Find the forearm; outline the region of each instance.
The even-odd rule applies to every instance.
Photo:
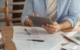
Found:
[[[65,20],[59,24],[60,26],[60,30],[67,29],[72,27],[72,24],[67,20]]]

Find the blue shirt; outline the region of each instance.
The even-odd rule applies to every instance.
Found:
[[[80,12],[79,9],[79,4],[80,0],[58,0],[57,11],[57,22],[59,23],[63,21],[63,20],[67,20],[70,21],[70,22],[72,25],[73,28],[76,24],[78,20],[78,13]],[[34,13],[39,15],[40,16],[47,16],[47,8],[48,0],[25,0],[24,10],[22,15],[21,20],[21,21],[24,26],[24,21],[27,19],[29,14]]]

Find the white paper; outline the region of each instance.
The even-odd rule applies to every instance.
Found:
[[[17,48],[23,48],[23,50],[28,50],[26,49],[31,50],[52,50],[58,46],[59,45],[60,45],[63,40],[62,35],[61,37],[61,33],[64,33],[62,32],[58,32],[53,34],[49,34],[45,29],[38,27],[24,27],[18,26],[14,26],[13,29],[14,29],[13,42],[15,43],[17,50],[20,50]],[[37,42],[31,41],[27,41],[27,39],[38,39],[42,40],[41,39],[45,41],[43,42]],[[26,34],[28,33],[23,29],[27,29],[30,34],[31,35]],[[22,45],[20,45],[21,42]],[[27,43],[27,44],[26,45],[26,43]],[[23,47],[23,45],[24,45],[24,46]],[[30,47],[27,47],[28,46]],[[24,47],[25,47],[25,48],[24,49]]]
[[[65,35],[70,37],[76,34],[78,32],[76,31],[74,32],[69,32],[67,33],[69,34]]]
[[[62,34],[65,36],[73,41],[75,41],[70,43],[69,41],[68,44],[62,47],[63,48],[67,50],[80,50],[80,45],[77,44],[80,44],[80,41],[75,38],[75,37],[79,37],[78,36],[80,37],[80,33],[79,31],[74,31],[76,32],[67,32],[67,34]],[[75,43],[74,44],[74,42],[75,42]]]
[[[56,46],[58,46],[62,43],[60,41],[58,44],[54,45],[52,43],[44,42],[36,42],[24,40],[18,40],[12,39],[13,43],[14,42],[17,49],[18,50],[54,50],[59,47]]]
[[[67,33],[69,34],[67,35],[64,34],[62,35],[70,39],[76,43],[76,44],[80,44],[80,32],[78,31],[74,32]]]
[[[12,39],[12,40],[15,44],[17,50],[30,50],[30,45],[29,47],[30,43],[31,42],[24,40],[18,40]]]
[[[14,30],[14,34],[13,39],[39,39],[39,34],[37,33],[33,33],[32,31],[32,34],[30,28],[26,27],[15,26],[14,28],[13,26]],[[32,35],[28,35],[28,34],[25,30],[26,28],[29,32],[30,29],[30,34]]]
[[[62,47],[63,49],[70,50],[80,50],[80,46],[79,48],[80,45],[76,45],[76,44],[71,42],[71,43],[68,44]]]

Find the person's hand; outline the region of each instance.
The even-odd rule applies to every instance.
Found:
[[[28,17],[25,21],[25,25],[28,26],[33,26],[33,23],[32,22]]]
[[[42,25],[42,26],[48,33],[52,33],[51,34],[56,32],[60,30],[61,29],[60,25],[56,22],[54,22],[51,24]]]
[[[25,25],[30,26],[34,26],[32,22],[28,17],[25,21]],[[32,14],[27,15],[29,16],[38,16],[38,14],[37,14],[32,13]]]

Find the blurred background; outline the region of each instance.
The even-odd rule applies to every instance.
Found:
[[[23,9],[23,6],[25,5],[12,5],[14,6],[9,6],[9,10],[18,10]],[[4,9],[5,3],[6,0],[1,0],[0,1],[0,10]],[[21,15],[22,13],[14,13],[9,15],[11,16],[9,17],[16,18],[17,15],[17,17],[21,17]],[[26,0],[7,0],[9,2],[24,2]],[[4,13],[0,13],[0,19],[5,17],[5,14]],[[0,22],[0,26],[6,26],[6,23],[4,22]],[[16,22],[18,22],[17,20]],[[19,20],[19,22],[20,22],[20,21]]]

